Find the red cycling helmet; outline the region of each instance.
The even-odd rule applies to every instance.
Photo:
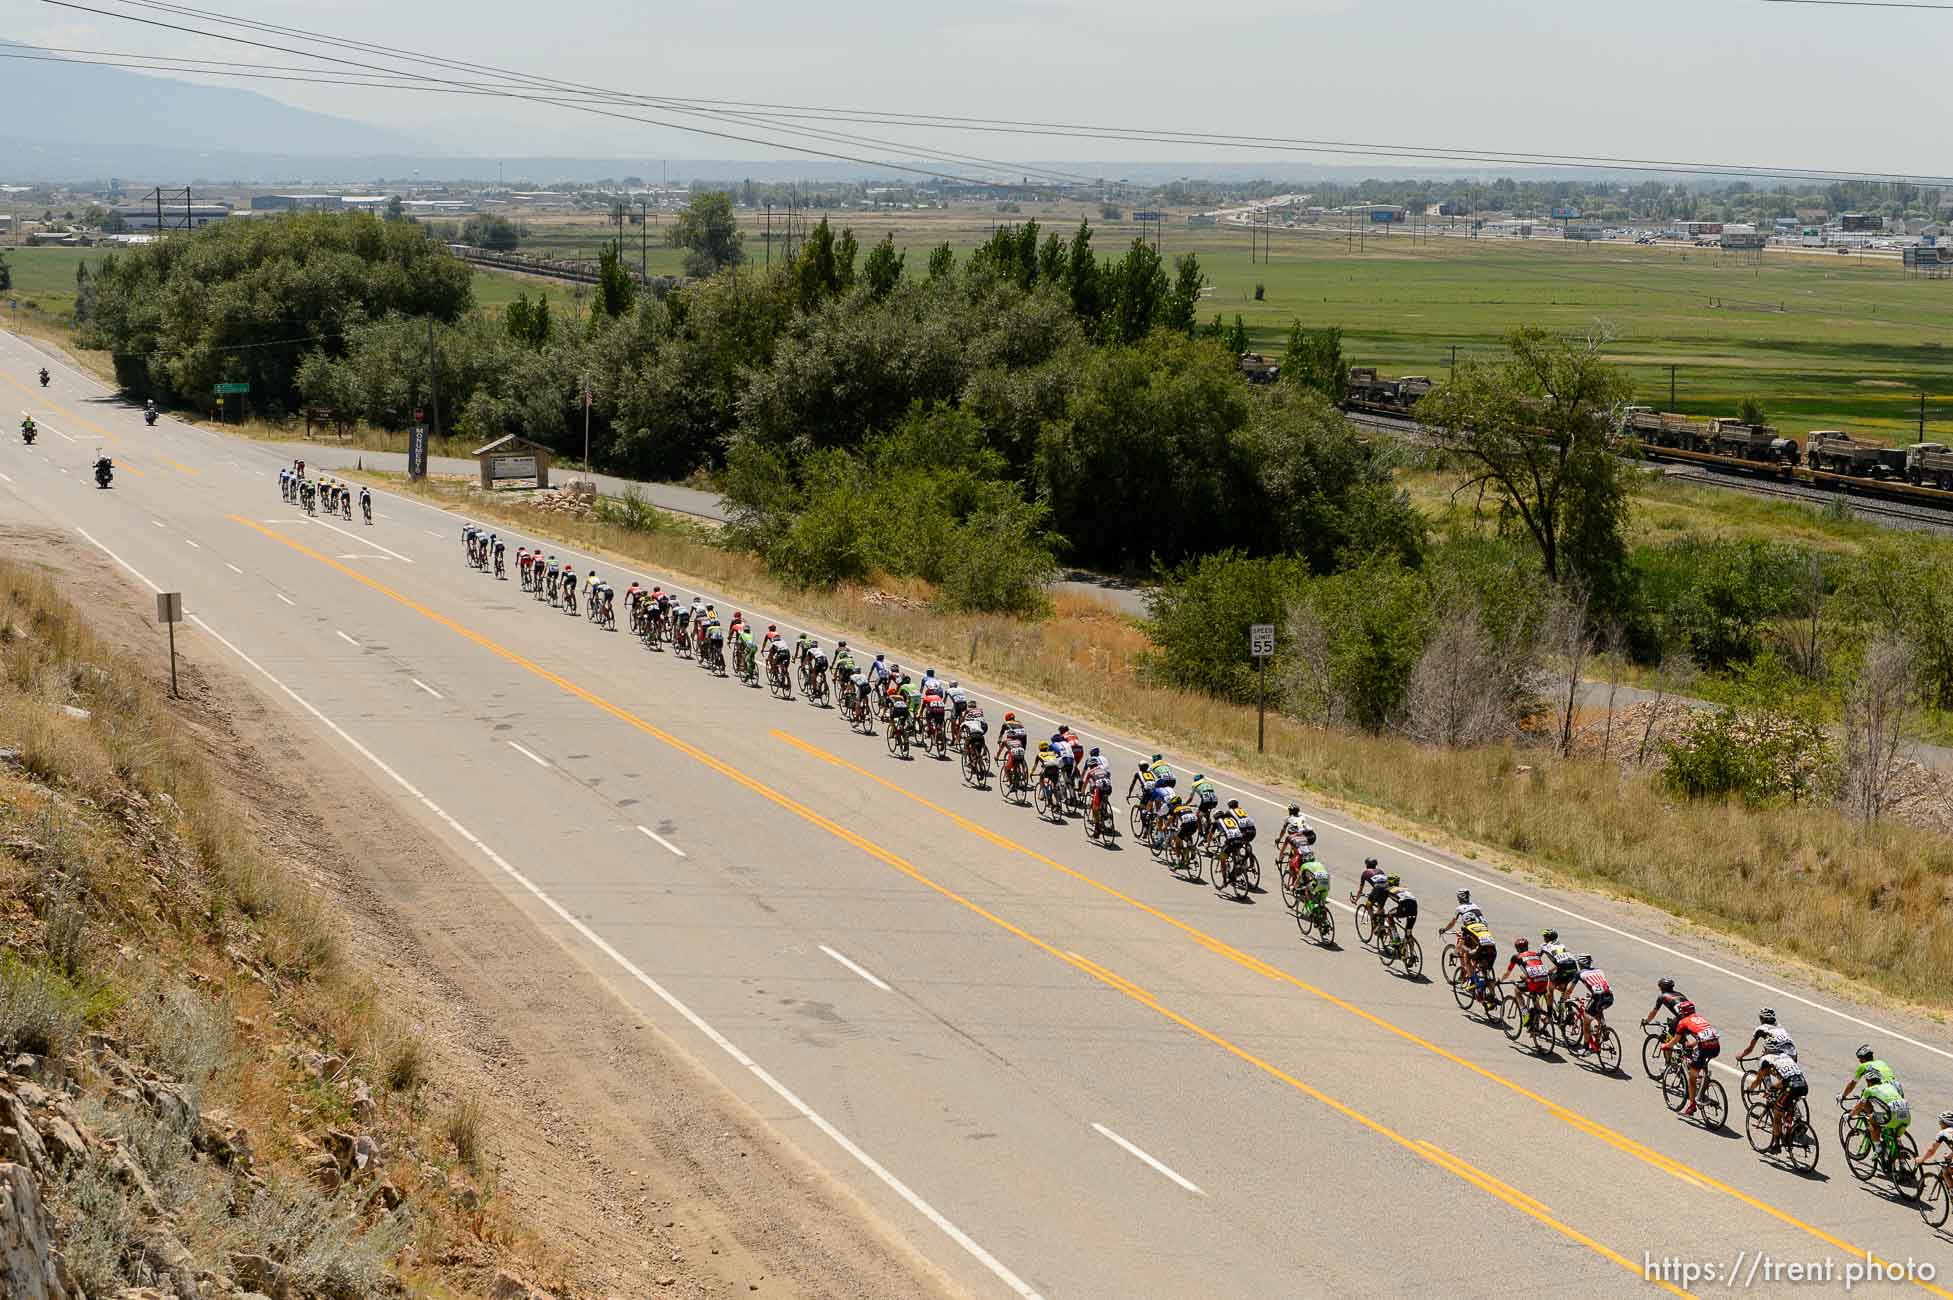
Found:
[[[1677,1019],[1684,1019],[1696,1013],[1696,1006],[1692,1001],[1684,999],[1676,1004],[1675,1011]]]
[[[1514,948],[1515,952],[1523,953],[1529,949],[1529,941],[1523,937],[1519,937],[1514,942]]]

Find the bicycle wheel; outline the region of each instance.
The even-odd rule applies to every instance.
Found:
[[[1897,1154],[1889,1164],[1887,1172],[1890,1180],[1902,1199],[1909,1201],[1917,1200],[1921,1191],[1922,1178],[1918,1158],[1918,1149],[1910,1133],[1902,1133],[1896,1142]]]
[[[1672,1112],[1680,1113],[1687,1104],[1688,1088],[1685,1070],[1679,1061],[1671,1061],[1660,1076],[1660,1083],[1663,1094],[1664,1102]]]
[[[1819,1161],[1820,1149],[1814,1128],[1809,1122],[1807,1110],[1803,1109],[1800,1101],[1800,1113],[1785,1135],[1782,1155],[1798,1172],[1809,1172],[1815,1169]]]
[[[1363,903],[1359,902],[1355,909],[1355,928],[1359,943],[1370,943],[1375,936],[1375,917]]]
[[[1607,1074],[1620,1074],[1623,1052],[1620,1036],[1615,1030],[1607,1026],[1602,1026],[1597,1035],[1597,1048],[1594,1054],[1596,1061]]]
[[[1582,1056],[1587,1055],[1587,1042],[1580,1015],[1571,1003],[1561,1001],[1554,1009],[1554,1024],[1561,1044],[1571,1055]]]
[[[1524,1009],[1516,993],[1510,993],[1499,1003],[1499,1011],[1501,1028],[1507,1038],[1516,1043],[1524,1032],[1525,1020]]]
[[[1285,908],[1293,913],[1298,910],[1300,899],[1287,866],[1279,867],[1277,873],[1282,897]]]
[[[1719,1130],[1725,1127],[1728,1114],[1728,1100],[1726,1090],[1719,1080],[1705,1073],[1698,1090],[1698,1116],[1707,1128]]]
[[[1216,894],[1222,897],[1241,897],[1243,893],[1236,884],[1240,869],[1239,865],[1232,855],[1223,855],[1210,861],[1211,882]]]
[[[1461,1011],[1469,1012],[1477,996],[1477,990],[1470,981],[1460,980],[1452,980],[1448,984],[1455,1002]]]
[[[1422,975],[1423,961],[1421,945],[1414,935],[1407,935],[1400,944],[1399,959],[1407,976],[1414,979]]]
[[[1316,910],[1316,926],[1320,942],[1324,945],[1332,944],[1335,940],[1336,924],[1333,914],[1325,903]]]
[[[1839,1139],[1844,1159],[1854,1178],[1861,1182],[1869,1180],[1877,1170],[1877,1162],[1870,1133],[1862,1116],[1854,1116],[1847,1112],[1839,1118]]]
[[[1540,1055],[1551,1055],[1556,1039],[1556,1034],[1551,1010],[1533,1009],[1527,1029],[1535,1052]]]
[[[1251,893],[1261,890],[1261,867],[1257,856],[1250,847],[1245,852],[1245,859],[1242,870],[1242,880],[1244,893]]]
[[[1642,1051],[1642,1061],[1644,1072],[1650,1080],[1660,1081],[1665,1073],[1668,1063],[1661,1049],[1662,1034],[1658,1032],[1644,1032],[1644,1041]]]
[[[1936,1165],[1930,1172],[1918,1208],[1923,1221],[1930,1227],[1936,1229],[1944,1227],[1949,1217],[1949,1208],[1953,1203],[1953,1197],[1949,1196],[1944,1165]]]
[[[1447,944],[1441,959],[1441,972],[1447,984],[1455,986],[1459,984],[1463,976],[1463,966],[1455,946]]]
[[[1762,1108],[1752,1107],[1745,1110],[1745,1134],[1753,1151],[1760,1155],[1771,1155],[1769,1148],[1774,1138],[1772,1117]]]
[[[1041,779],[1034,786],[1033,801],[1035,810],[1040,819],[1050,819],[1054,812],[1048,792],[1048,783]]]

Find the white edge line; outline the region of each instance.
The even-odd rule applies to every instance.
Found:
[[[77,527],[76,532],[99,549],[118,565],[149,587],[154,592],[159,593],[163,590],[155,583],[83,529]]]
[[[284,601],[287,605],[296,606],[296,602],[281,592],[274,592],[278,599]]]
[[[368,545],[385,554],[409,564],[414,563],[412,559],[366,538],[320,519],[307,516],[309,521],[330,529],[362,545]]]
[[[750,1073],[982,1265],[1023,1300],[1041,1300],[1038,1293],[900,1179],[675,996],[549,895],[348,733],[207,624],[200,616],[189,616],[202,629],[265,678],[381,771],[564,923],[612,961]]]
[[[244,572],[241,568],[229,562],[226,562],[226,567],[230,568],[235,573],[242,576]]]
[[[160,529],[165,529],[166,525],[162,521],[152,518],[150,521],[152,525]]]
[[[1208,1196],[1201,1188],[1126,1139],[1099,1123],[1093,1121],[1091,1128],[1185,1190],[1203,1197]]]
[[[541,766],[547,768],[552,766],[548,761],[515,741],[511,740],[506,743],[531,760]]]
[[[335,629],[335,634],[348,643],[356,647],[360,646],[359,642],[341,630]]]
[[[821,951],[878,989],[887,992],[892,992],[891,987],[879,978],[836,950],[826,945],[818,945]]]
[[[414,685],[431,696],[439,700],[445,698],[438,691],[416,678],[409,678]]]
[[[639,823],[636,828],[644,835],[656,842],[681,859],[688,856],[686,852],[664,837]]]
[[[4,481],[10,484],[14,481],[11,477],[3,473],[0,473],[0,481]]]
[[[196,549],[201,549],[201,545],[192,539],[184,538],[186,544]]]

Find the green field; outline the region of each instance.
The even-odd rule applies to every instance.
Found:
[[[76,267],[85,261],[91,263],[103,256],[99,251],[88,249],[9,247],[3,249],[12,271],[12,287],[4,297],[18,301],[21,311],[34,311],[64,319],[72,315],[75,297]]]

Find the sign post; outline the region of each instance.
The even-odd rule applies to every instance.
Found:
[[[1273,624],[1255,624],[1250,627],[1250,652],[1257,662],[1257,706],[1258,714],[1257,737],[1257,753],[1265,752],[1265,670],[1267,659],[1273,656],[1275,645],[1275,629]]]
[[[182,595],[178,592],[157,593],[157,619],[167,627],[169,637],[171,692],[172,698],[179,698],[174,640],[174,625],[182,620]]]
[[[416,407],[413,412],[413,424],[408,451],[408,474],[410,478],[417,479],[425,477],[426,469],[428,430],[424,409]]]

